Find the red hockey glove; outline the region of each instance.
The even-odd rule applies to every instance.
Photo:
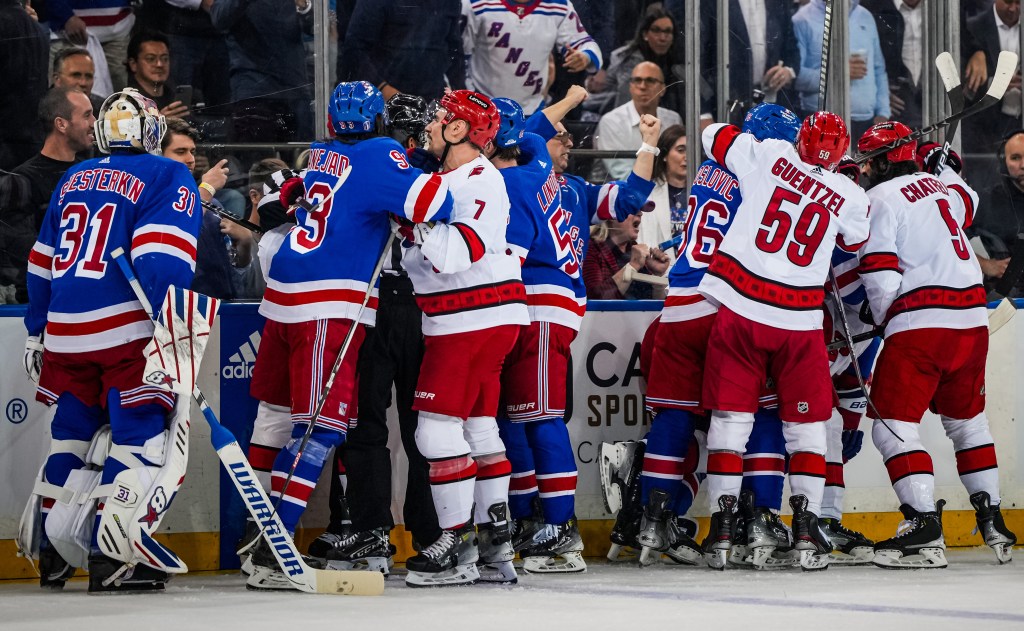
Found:
[[[934,175],[940,154],[942,150],[942,145],[934,142],[927,142],[918,146],[916,157],[916,162],[921,170]],[[951,168],[957,173],[961,173],[963,165],[962,161],[959,155],[951,149],[947,158],[946,165]]]

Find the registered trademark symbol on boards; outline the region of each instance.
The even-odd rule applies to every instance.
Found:
[[[19,424],[26,420],[28,413],[28,405],[22,398],[15,398],[10,400],[6,406],[6,414],[7,420],[13,424]]]

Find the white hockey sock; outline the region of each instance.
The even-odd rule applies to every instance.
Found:
[[[935,510],[934,491],[934,477],[932,460],[920,439],[919,424],[887,419],[874,421],[872,429],[872,439],[884,461],[895,492],[901,503],[909,505],[920,512],[931,512]]]
[[[998,469],[994,443],[985,414],[982,413],[970,419],[962,420],[942,416],[941,420],[946,434],[953,441],[959,477],[970,495],[983,490],[989,494],[992,505],[1000,504]]]

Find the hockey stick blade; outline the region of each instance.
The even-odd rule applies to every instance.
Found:
[[[947,94],[947,98],[950,104],[951,114],[956,114],[963,110],[965,100],[956,63],[952,56],[949,52],[942,52],[934,61]],[[957,123],[952,123],[945,134],[945,140],[936,164],[935,173],[940,172],[946,166],[958,125]]]
[[[1017,61],[1017,55],[1009,51],[1003,51],[999,57],[996,72],[988,91],[978,102],[931,125],[915,131],[908,136],[864,154],[857,155],[854,160],[858,164],[863,164],[875,157],[920,139],[989,108],[997,104],[1002,98],[1007,88]]]
[[[201,206],[206,210],[215,214],[221,218],[237,224],[245,228],[258,235],[264,234],[265,230],[261,227],[245,219],[237,217],[232,214],[225,209],[210,202],[201,201]]]
[[[996,307],[989,315],[989,337],[1015,317],[1017,309],[1013,301],[1007,298],[1003,298]]]
[[[949,52],[942,52],[935,58],[935,64],[947,93],[951,93],[961,85],[957,64]]]
[[[263,534],[284,573],[297,590],[312,593],[321,593],[347,595],[381,595],[384,588],[383,575],[377,572],[317,570],[305,564],[293,541],[278,517],[251,467],[230,431],[221,425],[197,386],[191,393],[211,428],[211,442],[245,503],[249,512],[261,526]],[[114,260],[125,276],[142,305],[152,317],[150,304],[122,249],[117,247],[112,253]]]

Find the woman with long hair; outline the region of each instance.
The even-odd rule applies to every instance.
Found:
[[[653,247],[668,241],[681,234],[687,213],[687,139],[685,126],[679,125],[672,125],[663,130],[657,145],[660,151],[653,169],[653,179],[655,186],[648,200],[654,203],[654,210],[646,214],[639,231],[638,242]],[[673,263],[675,259],[675,247],[665,249]]]

